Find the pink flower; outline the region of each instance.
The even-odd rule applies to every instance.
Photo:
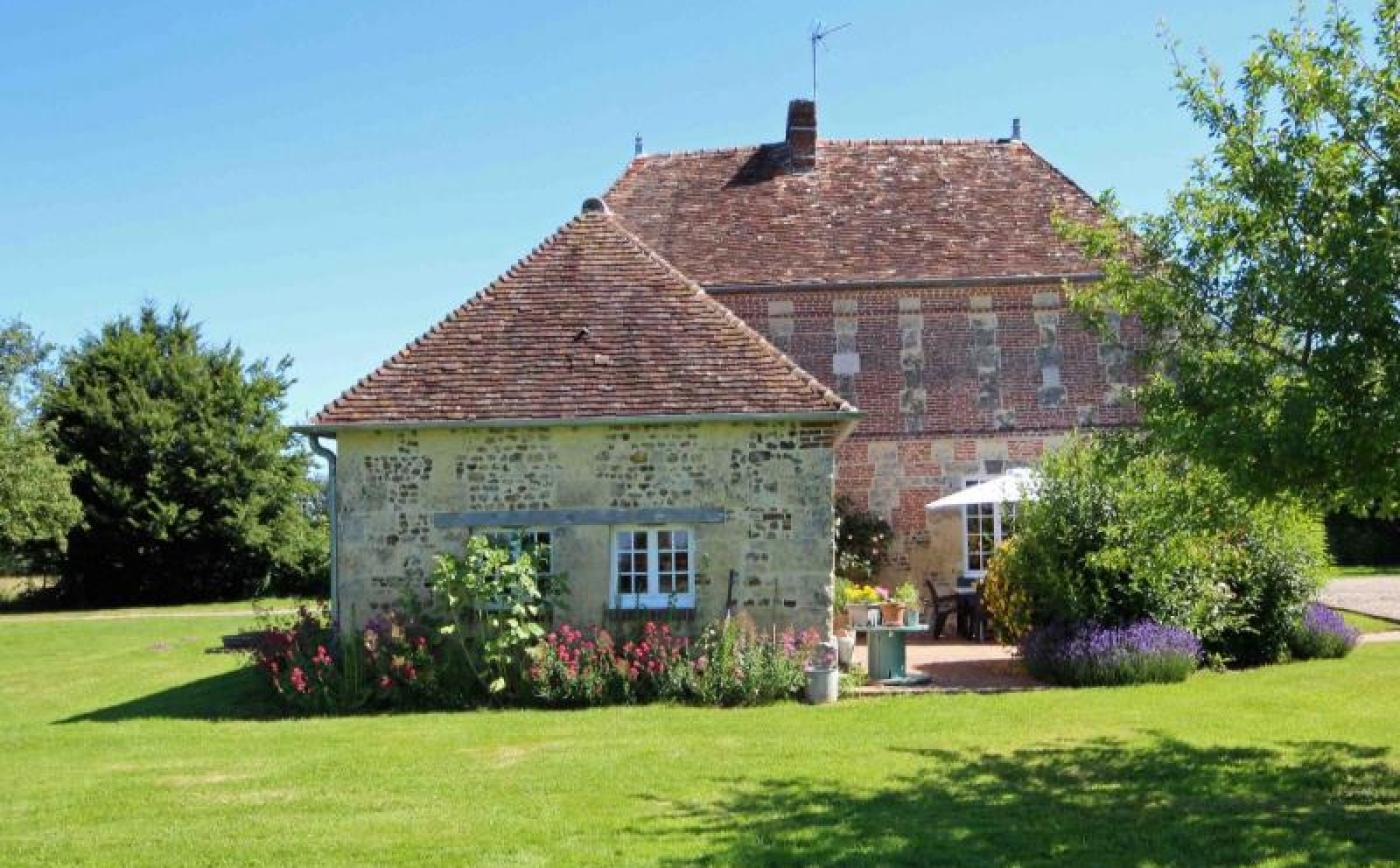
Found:
[[[308,682],[305,673],[301,667],[294,667],[290,674],[290,680],[293,687],[298,693],[304,694],[309,692]]]
[[[392,685],[392,679],[387,674],[380,677],[379,682],[379,686],[383,689],[389,689]]]

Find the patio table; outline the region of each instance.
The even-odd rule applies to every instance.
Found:
[[[868,670],[871,681],[887,684],[904,685],[924,683],[930,679],[922,674],[908,675],[906,671],[906,639],[909,634],[928,631],[928,624],[917,624],[913,626],[895,625],[873,625],[854,627],[856,633],[866,633],[868,640]]]

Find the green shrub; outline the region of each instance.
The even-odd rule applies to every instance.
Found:
[[[440,629],[448,644],[450,667],[458,668],[465,692],[489,699],[523,695],[530,650],[546,633],[541,621],[548,601],[541,587],[533,553],[527,551],[513,555],[508,545],[494,543],[485,536],[475,534],[466,541],[462,556],[447,554],[438,556],[429,585],[435,609],[441,613],[446,623]],[[562,590],[562,585],[551,583],[554,590]]]
[[[993,584],[1002,583],[992,614],[1016,627],[1041,627],[1053,624],[1124,626],[1144,621],[1187,628],[1202,641],[1208,654],[1243,666],[1280,660],[1305,603],[1314,596],[1326,554],[1319,520],[1290,501],[1254,501],[1235,494],[1221,473],[1179,458],[1147,450],[1125,438],[1077,439],[1046,457],[1038,499],[1022,505],[1014,544],[999,551],[993,560]],[[1007,588],[1015,588],[1016,600],[1006,600]]]
[[[301,607],[293,619],[278,623],[268,623],[258,634],[251,650],[251,663],[264,673],[272,690],[287,708],[296,713],[344,713],[364,708],[373,696],[359,654],[341,654],[333,625],[326,610]]]
[[[818,639],[814,630],[801,635],[790,632],[770,639],[760,636],[748,619],[740,617],[713,624],[703,631],[693,651],[693,698],[701,704],[723,706],[756,705],[798,695],[805,685],[804,666]]]
[[[1202,655],[1202,647],[1198,639],[1184,628],[1143,621],[1126,627],[1104,628],[1093,625],[1070,628],[1060,625],[1034,629],[1025,635],[1020,644],[1020,652],[1030,673],[1038,679],[1068,686],[1113,686],[1150,683],[1170,683],[1184,681],[1197,667]]]
[[[983,584],[983,601],[994,632],[1002,642],[1018,643],[1031,631],[1033,614],[1032,601],[1027,589],[1011,580],[1010,573],[1018,562],[1018,554],[1015,550],[1018,544],[1018,538],[1014,536],[1002,543],[989,565]]]
[[[1289,650],[1293,657],[1300,660],[1335,658],[1345,657],[1353,650],[1360,638],[1359,631],[1346,623],[1338,612],[1318,603],[1312,603],[1307,608],[1302,618],[1294,627],[1289,638]]]

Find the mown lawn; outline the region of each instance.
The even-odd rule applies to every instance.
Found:
[[[265,720],[257,683],[238,658],[204,651],[248,618],[194,617],[76,620],[0,617],[0,864],[405,864],[870,863],[1067,864],[1373,863],[1400,860],[1400,645],[1364,646],[1350,658],[1229,674],[1204,674],[1180,686],[868,700],[815,709],[792,704],[734,711],[663,707],[585,711],[433,714],[306,720]]]
[[[1400,623],[1360,613],[1345,611],[1340,611],[1344,621],[1364,634],[1369,633],[1386,632],[1400,630]]]

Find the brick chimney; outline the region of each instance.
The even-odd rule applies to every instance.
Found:
[[[816,167],[816,152],[817,130],[815,101],[803,99],[795,99],[790,101],[788,109],[785,140],[789,151],[792,170],[796,172],[810,171]]]

